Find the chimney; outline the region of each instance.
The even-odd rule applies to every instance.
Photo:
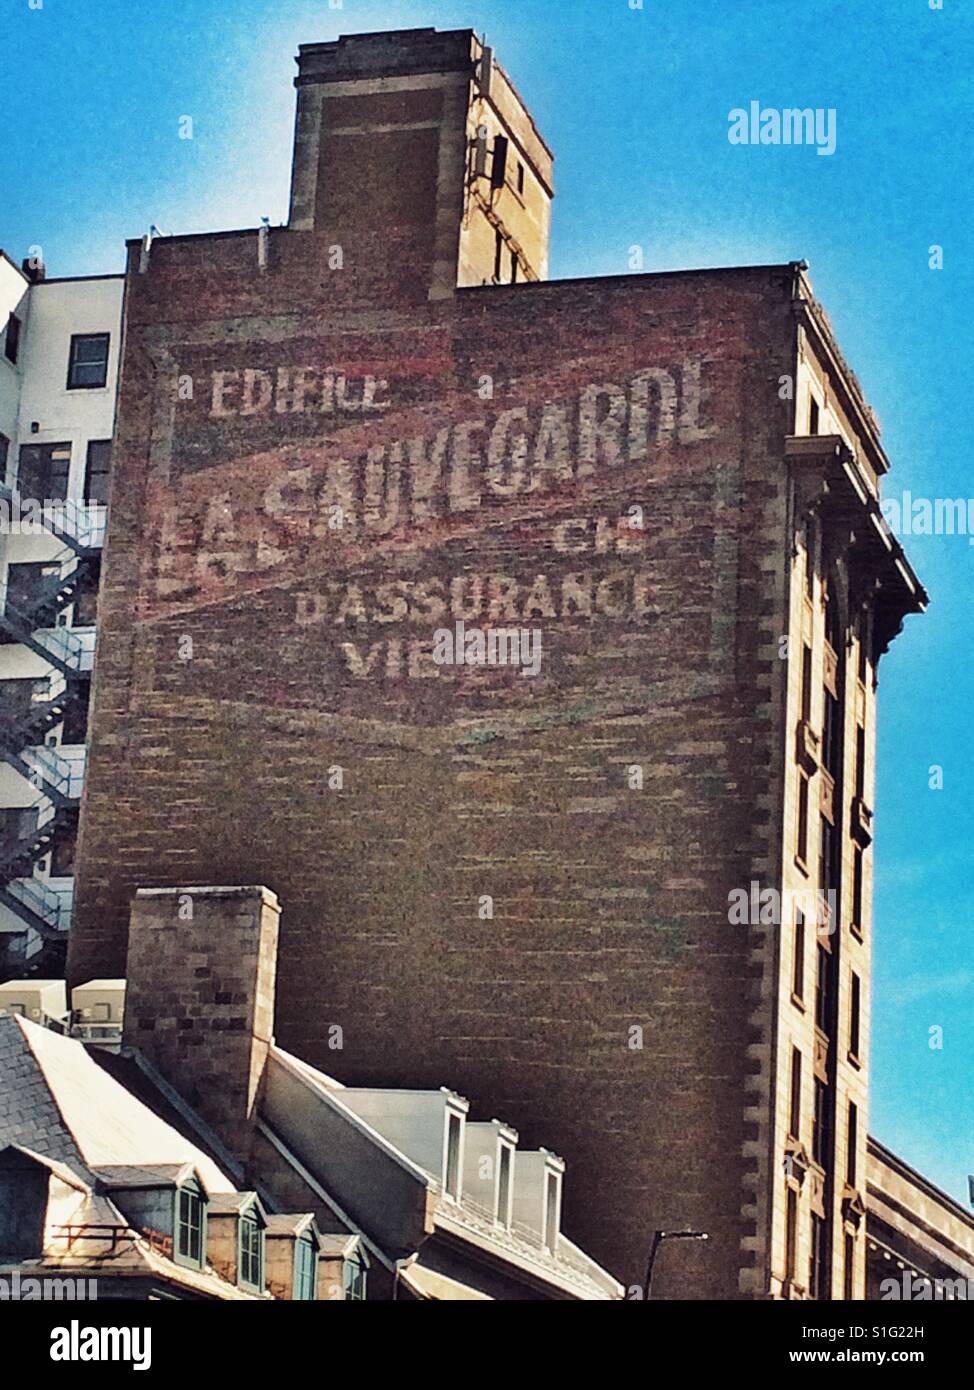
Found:
[[[46,266],[44,262],[35,257],[23,258],[21,265],[21,270],[26,279],[33,284],[42,283],[46,278]]]
[[[276,896],[264,887],[140,888],[133,903],[129,931],[126,1002],[123,1045],[136,1048],[201,1116],[241,1161],[246,1161],[250,1138],[248,1123],[253,1116],[273,1027],[276,960],[280,909]]]
[[[394,261],[404,286],[416,297],[448,298],[459,285],[478,285],[493,280],[497,232],[506,244],[505,279],[542,278],[546,272],[550,213],[552,157],[513,86],[471,29],[441,32],[426,28],[345,36],[333,42],[300,46],[298,57],[297,106],[289,228],[322,238],[319,257],[333,261],[338,247],[345,267],[366,281]],[[485,143],[510,155],[492,160],[490,179],[477,173],[477,152]],[[510,269],[519,260],[520,277]]]

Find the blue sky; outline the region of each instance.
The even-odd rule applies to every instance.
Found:
[[[6,123],[0,154],[0,244],[16,259],[39,244],[54,276],[121,270],[123,241],[155,223],[171,234],[286,220],[293,114],[293,57],[297,44],[353,32],[410,26],[475,27],[496,47],[557,155],[552,275],[627,273],[630,245],[644,246],[646,270],[805,259],[842,344],[882,422],[894,473],[888,491],[932,498],[974,496],[968,463],[974,354],[971,347],[974,16],[961,0],[827,0],[645,0],[641,11],[622,0],[467,0],[461,4],[307,0],[94,0],[0,0],[0,68]],[[974,548],[964,536],[914,537],[908,551],[932,595],[930,614],[909,624],[884,663],[881,680],[871,1131],[961,1200],[974,1165],[974,869],[971,711],[974,707]],[[728,112],[755,99],[765,105],[835,108],[839,143],[832,158],[805,147],[733,147],[727,140]],[[944,270],[928,268],[928,247],[944,247]],[[180,117],[193,117],[193,140],[178,139]],[[932,765],[943,767],[943,790],[928,787]],[[928,1046],[932,1027],[944,1029],[942,1049]]]

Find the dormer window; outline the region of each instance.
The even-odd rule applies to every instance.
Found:
[[[366,1270],[358,1260],[350,1259],[343,1263],[343,1285],[344,1297],[346,1301],[366,1301]]]
[[[458,1202],[460,1193],[460,1174],[462,1123],[461,1117],[453,1112],[449,1112],[448,1117],[444,1188],[446,1195]]]
[[[204,1234],[205,1222],[205,1203],[202,1191],[196,1181],[190,1181],[176,1191],[176,1236],[174,1244],[175,1257],[178,1262],[199,1268],[204,1264],[206,1244]]]
[[[548,1172],[546,1179],[545,1200],[544,1233],[543,1239],[545,1248],[552,1254],[556,1252],[560,1221],[560,1178],[555,1172]]]
[[[497,1190],[497,1206],[495,1217],[497,1223],[506,1229],[510,1229],[511,1221],[512,1189],[511,1183],[513,1160],[513,1151],[507,1144],[501,1144],[500,1149],[499,1168]]]
[[[238,1241],[239,1257],[238,1280],[239,1284],[255,1292],[264,1292],[264,1231],[257,1212],[252,1209],[241,1215],[239,1222]]]
[[[318,1262],[316,1246],[312,1238],[304,1237],[295,1242],[293,1296],[294,1301],[314,1301],[317,1296],[317,1268]]]

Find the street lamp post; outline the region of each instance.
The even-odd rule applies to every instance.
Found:
[[[664,1231],[656,1230],[649,1253],[644,1290],[644,1301],[649,1301],[654,1267],[660,1246],[664,1240],[688,1240],[705,1241],[709,1240],[709,1234],[705,1232],[693,1231]]]

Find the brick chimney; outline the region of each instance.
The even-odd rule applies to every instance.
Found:
[[[334,42],[302,45],[298,53],[297,106],[289,228],[315,234],[340,251],[357,274],[395,257],[410,270],[415,288],[431,298],[448,297],[460,286],[543,277],[546,273],[550,214],[552,157],[514,88],[471,29],[437,32],[429,28],[345,36]]]
[[[252,1119],[273,1029],[276,963],[280,909],[276,896],[264,887],[140,888],[132,905],[128,950],[127,985],[123,1045],[138,1049],[186,1101],[193,1106],[239,1159],[246,1160],[250,1137],[248,1122]]]

